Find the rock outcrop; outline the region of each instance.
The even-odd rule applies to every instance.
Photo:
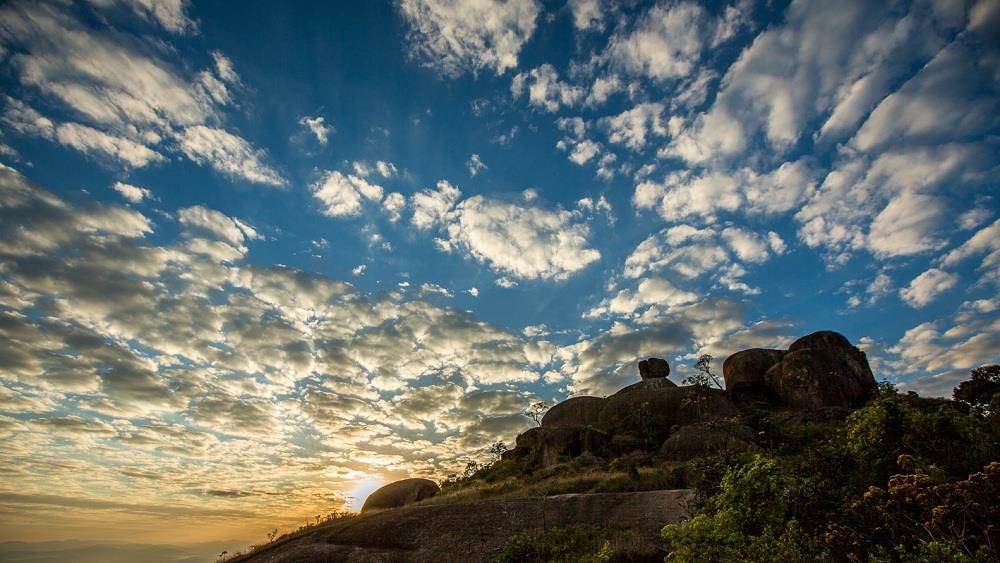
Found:
[[[781,404],[786,407],[808,409],[834,406],[860,407],[876,393],[877,385],[864,352],[854,346],[844,337],[837,332],[821,331],[803,337],[790,344],[788,353],[783,356],[781,362],[771,367],[765,375],[768,388],[777,396]]]
[[[745,400],[763,400],[777,406],[802,412],[832,407],[847,408],[861,406],[872,397],[877,387],[865,354],[837,332],[821,331],[799,338],[786,350],[754,348],[732,354],[723,364],[726,391],[704,386],[678,386],[667,378],[670,370],[666,360],[649,358],[638,363],[640,381],[625,387],[608,397],[574,397],[556,405],[543,417],[541,425],[520,435],[512,457],[529,458],[545,466],[587,453],[602,457],[620,456],[639,450],[649,452],[659,449],[664,457],[681,460],[726,450],[750,451],[757,447],[749,427],[729,421],[740,415],[737,406]]]
[[[579,396],[570,398],[553,406],[545,413],[541,423],[543,427],[581,427],[592,426],[596,424],[600,411],[604,408],[605,398],[586,396]]]
[[[723,364],[723,373],[727,390],[736,400],[746,396],[767,399],[789,408],[810,409],[826,407],[858,407],[872,397],[877,386],[865,354],[837,332],[821,331],[803,337],[792,343],[787,350],[752,349],[734,353]]]
[[[361,510],[362,513],[374,509],[383,509],[401,507],[436,495],[441,488],[432,480],[420,478],[410,478],[394,482],[379,488],[367,498]]]
[[[788,351],[771,349],[755,348],[734,353],[727,358],[723,365],[723,375],[727,391],[735,398],[746,395],[763,398],[767,398],[769,394],[767,386],[766,374],[769,369],[780,362]]]
[[[725,451],[750,452],[761,449],[753,442],[755,436],[753,430],[749,426],[729,421],[714,421],[703,423],[697,423],[681,427],[668,438],[661,447],[660,452],[666,459],[682,461]]]

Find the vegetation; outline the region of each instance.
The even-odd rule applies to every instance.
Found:
[[[990,383],[1000,371],[989,366],[973,372],[974,385],[960,386],[955,402],[899,393],[889,384],[881,384],[877,397],[866,406],[848,414],[835,412],[806,414],[748,412],[769,446],[753,456],[727,456],[691,462],[689,482],[698,490],[695,517],[664,527],[662,536],[672,546],[668,561],[817,560],[856,561],[1000,561],[1000,435],[994,409],[986,407],[997,396]]]
[[[623,560],[621,555],[628,552],[628,533],[610,527],[585,524],[578,524],[569,526],[553,528],[537,535],[518,534],[512,537],[493,560],[496,563],[562,562],[599,563]]]

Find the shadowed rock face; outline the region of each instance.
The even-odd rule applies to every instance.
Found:
[[[600,411],[604,407],[605,399],[598,397],[581,396],[568,399],[553,406],[544,416],[541,423],[543,427],[584,427],[596,424]]]
[[[612,433],[637,433],[648,434],[651,429],[660,429],[666,433],[673,426],[706,420],[735,416],[737,412],[735,407],[723,391],[709,388],[665,386],[658,388],[650,388],[647,384],[652,382],[643,382],[625,389],[608,398],[605,406],[600,413],[597,428]]]
[[[691,424],[683,427],[669,437],[663,444],[660,451],[666,459],[683,461],[706,455],[727,451],[737,451],[748,452],[760,450],[758,446],[753,443],[754,433],[750,427],[745,425],[726,421],[714,421],[712,422]]]
[[[729,356],[723,364],[723,375],[727,391],[735,395],[744,394],[767,395],[765,376],[768,370],[775,365],[779,363],[787,352],[783,350],[755,348],[735,353]]]
[[[872,398],[877,386],[865,354],[837,332],[822,331],[805,336],[792,343],[782,361],[769,369],[765,375],[768,386],[780,400],[783,405],[794,408],[812,409],[830,406],[859,407]]]
[[[382,509],[399,507],[435,496],[441,488],[433,481],[420,478],[410,478],[391,483],[378,489],[368,497],[362,508],[362,512],[374,509]]]

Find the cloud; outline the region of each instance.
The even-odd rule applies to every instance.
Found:
[[[961,22],[924,17],[915,6],[911,13],[868,2],[850,2],[834,7],[819,1],[801,1],[788,6],[784,23],[761,33],[728,70],[722,80],[722,86],[710,109],[689,122],[664,152],[692,163],[704,163],[741,157],[756,139],[761,139],[772,155],[792,150],[810,124],[825,120],[818,135],[824,140],[838,138],[851,132],[907,72],[929,60]],[[664,68],[683,70],[684,65]]]
[[[664,106],[659,103],[643,103],[618,115],[601,119],[601,123],[608,130],[610,143],[623,145],[632,150],[639,151],[645,147],[651,136],[665,136],[667,131],[663,117]]]
[[[698,295],[692,292],[681,290],[666,280],[658,278],[644,278],[633,292],[625,288],[612,297],[604,299],[600,304],[585,313],[584,317],[598,317],[604,315],[631,316],[641,310],[654,306],[669,310],[678,306],[692,303],[698,300]]]
[[[702,7],[697,4],[687,2],[673,3],[663,2],[654,6],[639,19],[634,29],[625,34],[615,34],[609,41],[606,55],[614,66],[632,74],[648,77],[655,80],[662,80],[684,76],[690,73],[699,59],[713,32],[709,29],[713,23]]]
[[[541,108],[551,113],[557,112],[562,107],[571,107],[577,104],[585,95],[585,91],[579,86],[571,85],[559,79],[558,73],[552,65],[547,63],[530,71],[517,74],[512,81],[511,90],[512,96],[516,99],[521,97],[527,88],[529,105]]]
[[[442,180],[437,183],[436,189],[425,189],[411,196],[411,205],[413,209],[412,224],[419,229],[426,230],[443,221],[449,211],[453,208],[461,194],[459,189],[446,181]]]
[[[588,245],[589,229],[586,224],[575,222],[573,213],[560,209],[552,210],[526,203],[505,201],[481,196],[473,196],[457,204],[453,210],[447,213],[443,229],[448,237],[442,241],[447,250],[460,252],[487,265],[496,272],[518,278],[561,281],[599,259],[600,253]]]
[[[913,279],[907,287],[900,289],[899,293],[904,302],[910,306],[916,308],[924,307],[940,295],[955,286],[959,279],[957,275],[946,272],[936,268],[931,268]]]
[[[390,222],[395,222],[399,220],[402,212],[406,206],[406,197],[397,192],[392,192],[387,194],[383,202],[383,208],[388,215]]]
[[[941,265],[945,267],[953,267],[973,256],[985,255],[977,269],[983,275],[979,283],[990,282],[1000,287],[1000,219],[993,223],[979,230],[965,242],[947,253],[940,259]]]
[[[466,72],[477,74],[483,70],[490,70],[499,75],[517,66],[519,51],[533,34],[541,6],[534,0],[487,1],[415,0],[398,0],[397,5],[408,27],[409,56],[444,76],[455,78]]]
[[[140,187],[118,181],[113,185],[113,189],[123,196],[124,198],[133,203],[141,203],[145,199],[150,199],[154,197],[152,193],[149,189]]]
[[[696,173],[689,170],[668,173],[661,182],[646,180],[636,186],[632,201],[638,209],[654,208],[667,221],[679,221],[694,217],[714,222],[718,213],[723,212],[739,215],[771,215],[786,212],[800,206],[805,199],[813,193],[816,173],[808,158],[792,162],[787,162],[775,169],[764,173],[758,173],[748,167],[729,172],[715,170]]]
[[[363,200],[379,202],[384,194],[381,186],[370,183],[363,178],[350,174],[345,174],[338,171],[329,171],[318,181],[311,186],[313,196],[323,204],[323,214],[330,217],[355,216],[361,214]]]
[[[988,145],[950,143],[937,146],[899,149],[885,152],[873,158],[860,155],[841,160],[826,176],[817,190],[795,215],[799,224],[798,237],[810,247],[824,247],[835,262],[842,262],[854,252],[866,248],[880,258],[915,254],[938,248],[944,244],[943,217],[951,206],[948,186],[960,184],[974,186],[980,183],[991,162]]]
[[[668,271],[682,279],[693,280],[709,274],[711,278],[731,291],[754,293],[759,292],[740,280],[747,272],[742,264],[759,264],[768,260],[772,254],[780,254],[774,247],[773,239],[780,238],[776,233],[770,232],[763,235],[732,226],[720,229],[708,228],[700,229],[690,225],[676,225],[644,239],[625,260],[624,274],[627,279],[636,279],[654,272]]]
[[[599,31],[603,30],[605,25],[605,18],[608,7],[604,0],[568,0],[567,5],[571,11],[574,27],[579,30],[586,31],[592,30]]]
[[[179,139],[181,150],[191,159],[200,164],[209,164],[217,171],[229,177],[272,186],[284,186],[288,183],[277,171],[262,161],[265,157],[264,151],[255,149],[243,139],[226,131],[201,125],[185,128]]]
[[[114,4],[130,8],[136,14],[148,20],[154,21],[172,33],[191,33],[197,31],[197,23],[189,18],[185,12],[190,4],[190,0],[136,0],[132,1],[112,0],[88,0],[94,5],[102,8]]]
[[[140,168],[148,164],[165,160],[163,156],[143,145],[121,137],[114,136],[86,126],[74,123],[64,123],[56,128],[56,138],[59,143],[76,149],[84,153],[92,154],[96,153],[111,158],[128,166]]]
[[[470,176],[475,177],[479,172],[488,168],[486,164],[483,162],[478,154],[472,154],[466,164],[467,169],[469,170]]]
[[[178,149],[198,164],[208,164],[226,176],[262,184],[283,185],[287,182],[272,168],[262,162],[263,151],[253,148],[245,139],[219,128],[223,108],[233,103],[233,90],[242,86],[230,60],[219,52],[211,53],[213,66],[187,76],[158,56],[170,48],[145,36],[130,35],[110,28],[102,17],[95,18],[101,25],[88,25],[80,5],[37,2],[10,2],[0,8],[0,47],[14,52],[8,61],[21,84],[42,93],[62,111],[76,116],[80,121],[59,124],[8,99],[5,120],[20,132],[53,140],[92,156],[108,158],[129,167],[142,167],[165,159],[162,153]],[[194,24],[184,13],[187,2],[172,0],[143,0],[126,5],[142,17],[152,18],[173,32],[194,31]],[[115,0],[94,2],[103,9],[119,3]]]
[[[298,123],[308,129],[313,135],[318,143],[323,146],[327,145],[329,135],[335,133],[336,129],[331,125],[325,124],[325,118],[321,116],[312,117],[304,116],[299,119]]]

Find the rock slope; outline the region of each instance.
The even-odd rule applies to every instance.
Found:
[[[475,562],[488,560],[499,552],[510,537],[516,534],[536,534],[553,527],[574,524],[599,524],[630,531],[634,548],[657,556],[665,546],[660,538],[660,530],[665,524],[679,521],[687,515],[685,504],[691,493],[685,490],[618,493],[575,494],[507,499],[492,499],[437,505],[415,505],[388,510],[368,512],[354,518],[325,524],[296,537],[274,543],[252,554],[232,560],[243,563],[398,562]]]

